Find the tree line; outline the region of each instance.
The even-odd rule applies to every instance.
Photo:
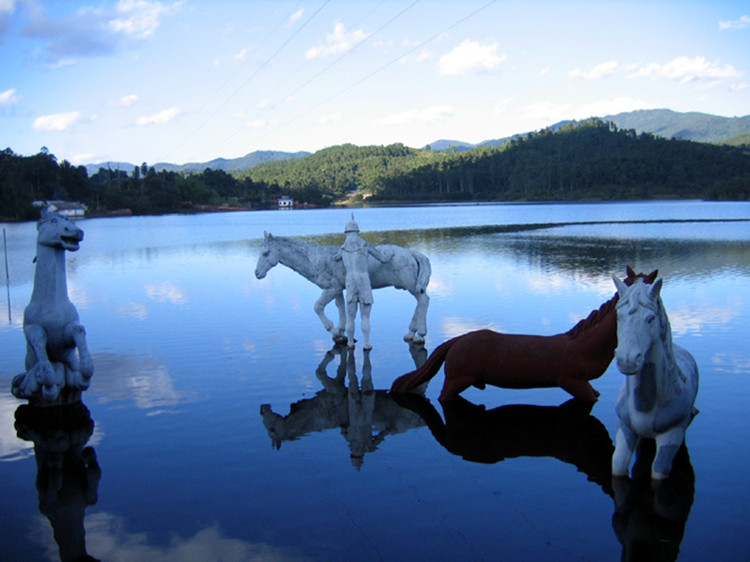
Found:
[[[102,167],[90,177],[85,167],[59,161],[44,148],[37,155],[22,157],[7,149],[0,153],[0,216],[5,219],[26,220],[38,217],[38,210],[31,205],[34,200],[68,200],[84,202],[94,214],[128,209],[135,214],[185,212],[217,205],[259,208],[275,204],[278,196],[289,195],[299,202],[323,207],[337,203],[482,200],[487,201],[684,198],[750,200],[750,151],[747,145],[729,146],[661,138],[651,134],[619,129],[612,123],[595,119],[568,124],[556,130],[546,129],[513,139],[498,147],[479,147],[463,152],[408,148],[401,144],[359,147],[351,144],[330,147],[304,157],[268,162],[234,173],[207,168],[198,174],[156,170],[144,163],[129,173]]]
[[[31,205],[35,201],[65,200],[84,203],[93,215],[125,210],[134,214],[155,214],[177,212],[189,212],[224,205],[247,208],[261,206],[267,201],[274,200],[282,194],[277,186],[254,182],[251,178],[240,179],[223,171],[208,168],[200,173],[181,174],[173,171],[157,171],[145,163],[128,173],[119,169],[101,168],[90,177],[85,166],[75,166],[64,160],[60,163],[45,147],[38,154],[27,157],[15,154],[10,148],[0,152],[0,220],[32,220],[39,217],[39,209]]]

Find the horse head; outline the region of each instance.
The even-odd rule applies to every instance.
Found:
[[[663,309],[660,298],[662,279],[657,280],[652,284],[648,284],[645,278],[639,278],[629,288],[626,283],[617,278],[613,277],[619,298],[617,305],[617,333],[618,345],[615,351],[618,369],[625,375],[634,375],[640,372],[645,362],[646,357],[654,342],[663,337],[664,329]]]
[[[278,264],[279,260],[278,250],[274,243],[275,239],[272,234],[264,231],[264,240],[261,247],[261,251],[256,264],[255,275],[257,279],[263,279],[269,270]]]
[[[41,217],[37,225],[38,235],[37,240],[38,244],[70,251],[78,251],[80,242],[83,240],[84,235],[83,231],[70,220],[54,212],[43,210]]]

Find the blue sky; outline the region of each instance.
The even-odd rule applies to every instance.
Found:
[[[0,144],[23,156],[37,153],[44,146],[59,158],[78,164],[109,161],[186,163],[238,157],[255,150],[312,151],[337,144],[378,145],[400,142],[417,148],[439,139],[478,142],[542,128],[559,121],[656,107],[729,116],[750,115],[750,3],[738,1],[556,1],[330,0],[310,1],[284,0],[74,1],[0,0]]]

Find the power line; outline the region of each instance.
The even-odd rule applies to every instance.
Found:
[[[497,0],[491,0],[491,1],[456,21],[444,29],[409,49],[405,52],[359,79],[349,85],[331,96],[278,126],[275,130],[266,132],[264,135],[256,138],[256,141],[276,132],[285,127],[291,124],[343,94],[376,75],[405,57],[471,18],[487,8],[491,5],[497,2]],[[243,131],[241,130],[221,141],[220,145]]]
[[[368,41],[378,33],[390,25],[421,1],[422,0],[416,0],[403,9],[384,23],[372,33],[355,45],[304,82],[291,92],[284,96],[283,99],[287,99],[291,96],[297,93],[353,52],[362,45]],[[244,128],[238,130],[222,140],[216,145],[219,146],[243,132]],[[283,102],[279,101],[274,105],[268,108],[261,116],[277,108]],[[315,107],[308,111],[312,111]]]
[[[293,32],[281,46],[276,49],[247,79],[226,98],[218,107],[203,120],[190,135],[183,137],[183,140],[169,152],[173,153],[191,138],[234,98],[244,87],[268,65],[318,14],[331,0],[325,0],[318,8],[298,29]],[[272,32],[267,35],[266,38],[271,36],[289,16],[288,15],[278,23]],[[293,14],[296,8],[288,13]]]

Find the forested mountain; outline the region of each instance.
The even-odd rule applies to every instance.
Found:
[[[486,201],[678,198],[750,200],[750,150],[745,146],[720,145],[665,138],[618,127],[613,123],[596,119],[564,125],[517,137],[500,146],[484,146],[461,152],[440,152],[410,148],[400,144],[360,147],[349,144],[330,147],[303,157],[266,162],[234,174],[208,168],[196,173],[156,170],[145,163],[129,172],[101,168],[90,177],[85,167],[58,160],[46,150],[29,157],[18,156],[9,149],[0,152],[0,217],[11,219],[35,219],[39,212],[31,206],[32,201],[62,199],[81,201],[96,213],[126,208],[137,214],[193,211],[218,206],[241,208],[271,206],[280,195],[291,195],[299,203],[323,206],[339,203],[479,200]]]
[[[511,140],[500,147],[479,147],[465,152],[441,152],[419,151],[399,145],[388,147],[335,147],[298,160],[287,160],[258,166],[244,173],[254,181],[278,186],[296,197],[315,194],[323,200],[335,201],[348,195],[373,201],[406,200],[552,200],[673,197],[747,199],[750,188],[750,156],[746,149],[662,138],[651,134],[619,129],[615,124],[598,120],[562,125],[558,131],[548,129]]]
[[[713,143],[740,144],[749,144],[747,139],[750,134],[750,115],[742,117],[725,117],[696,112],[681,113],[666,109],[655,109],[620,113],[600,118],[605,121],[614,123],[620,129],[634,130],[638,133],[650,133],[662,137]],[[472,144],[459,141],[440,140],[428,145],[434,151],[463,151],[482,146],[500,146],[513,139],[526,136],[522,134],[502,138],[487,140],[477,144]],[[572,122],[567,120],[552,125],[546,129],[556,131]]]
[[[690,140],[701,142],[720,143],[741,135],[750,135],[750,115],[742,117],[724,117],[696,112],[681,113],[666,109],[657,109],[653,110],[642,110],[603,117],[605,120],[613,122],[621,129],[633,129],[637,132],[649,132],[662,137]]]

